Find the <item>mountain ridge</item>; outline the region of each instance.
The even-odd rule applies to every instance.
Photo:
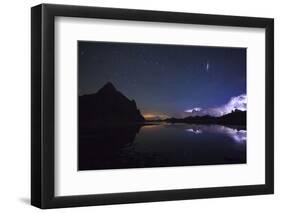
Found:
[[[165,122],[176,123],[185,123],[204,124],[221,124],[240,125],[246,125],[246,123],[247,111],[243,111],[236,109],[231,112],[227,114],[223,115],[219,117],[215,117],[208,115],[201,116],[197,116],[181,118],[168,118],[164,120]]]

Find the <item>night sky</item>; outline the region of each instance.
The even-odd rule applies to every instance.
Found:
[[[205,47],[197,46],[144,44],[105,42],[92,42],[78,41],[78,57],[79,95],[95,93],[107,82],[112,82],[116,88],[118,90],[130,99],[134,99],[142,113],[146,117],[152,116],[167,117],[173,116],[180,117],[184,117],[188,109],[207,109],[225,106],[234,97],[242,95],[246,96],[246,48],[240,48]]]

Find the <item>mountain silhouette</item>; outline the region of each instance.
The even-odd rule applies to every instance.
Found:
[[[219,122],[222,123],[237,125],[246,125],[246,123],[247,111],[243,111],[239,110],[235,109],[237,110],[233,110],[231,113],[227,114],[224,115],[218,118]]]
[[[111,82],[108,82],[100,89],[95,93],[86,95],[79,96],[79,124],[83,126],[89,126],[97,124],[126,123],[138,123],[146,121],[138,109],[135,101],[129,99],[115,88]]]
[[[185,123],[204,124],[219,124],[238,125],[246,125],[246,116],[247,112],[246,111],[236,110],[238,109],[234,110],[230,113],[219,117],[214,117],[209,115],[201,116],[197,116],[181,118],[171,118],[165,119],[166,122],[177,123]]]

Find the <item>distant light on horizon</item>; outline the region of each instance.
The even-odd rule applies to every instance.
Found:
[[[164,119],[169,117],[169,116],[161,114],[155,113],[144,113],[142,114],[144,118],[148,120],[159,119]]]

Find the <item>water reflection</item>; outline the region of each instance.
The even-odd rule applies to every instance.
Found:
[[[233,141],[237,142],[238,143],[245,143],[246,141],[246,139],[247,131],[243,129],[239,129],[239,127],[231,127],[220,125],[188,125],[187,123],[188,128],[185,129],[185,131],[196,134],[202,134],[203,132],[219,134],[223,134],[228,136],[233,139]]]
[[[246,163],[246,131],[245,127],[233,126],[211,125],[179,124],[170,124],[156,123],[153,125],[126,125],[104,126],[88,129],[79,129],[78,158],[78,170],[84,170],[107,169],[134,168],[158,167],[169,166],[213,165],[220,164],[229,164]]]
[[[190,128],[192,129],[186,129],[187,132],[190,132],[196,134],[201,134],[203,131],[200,129],[194,129]]]

